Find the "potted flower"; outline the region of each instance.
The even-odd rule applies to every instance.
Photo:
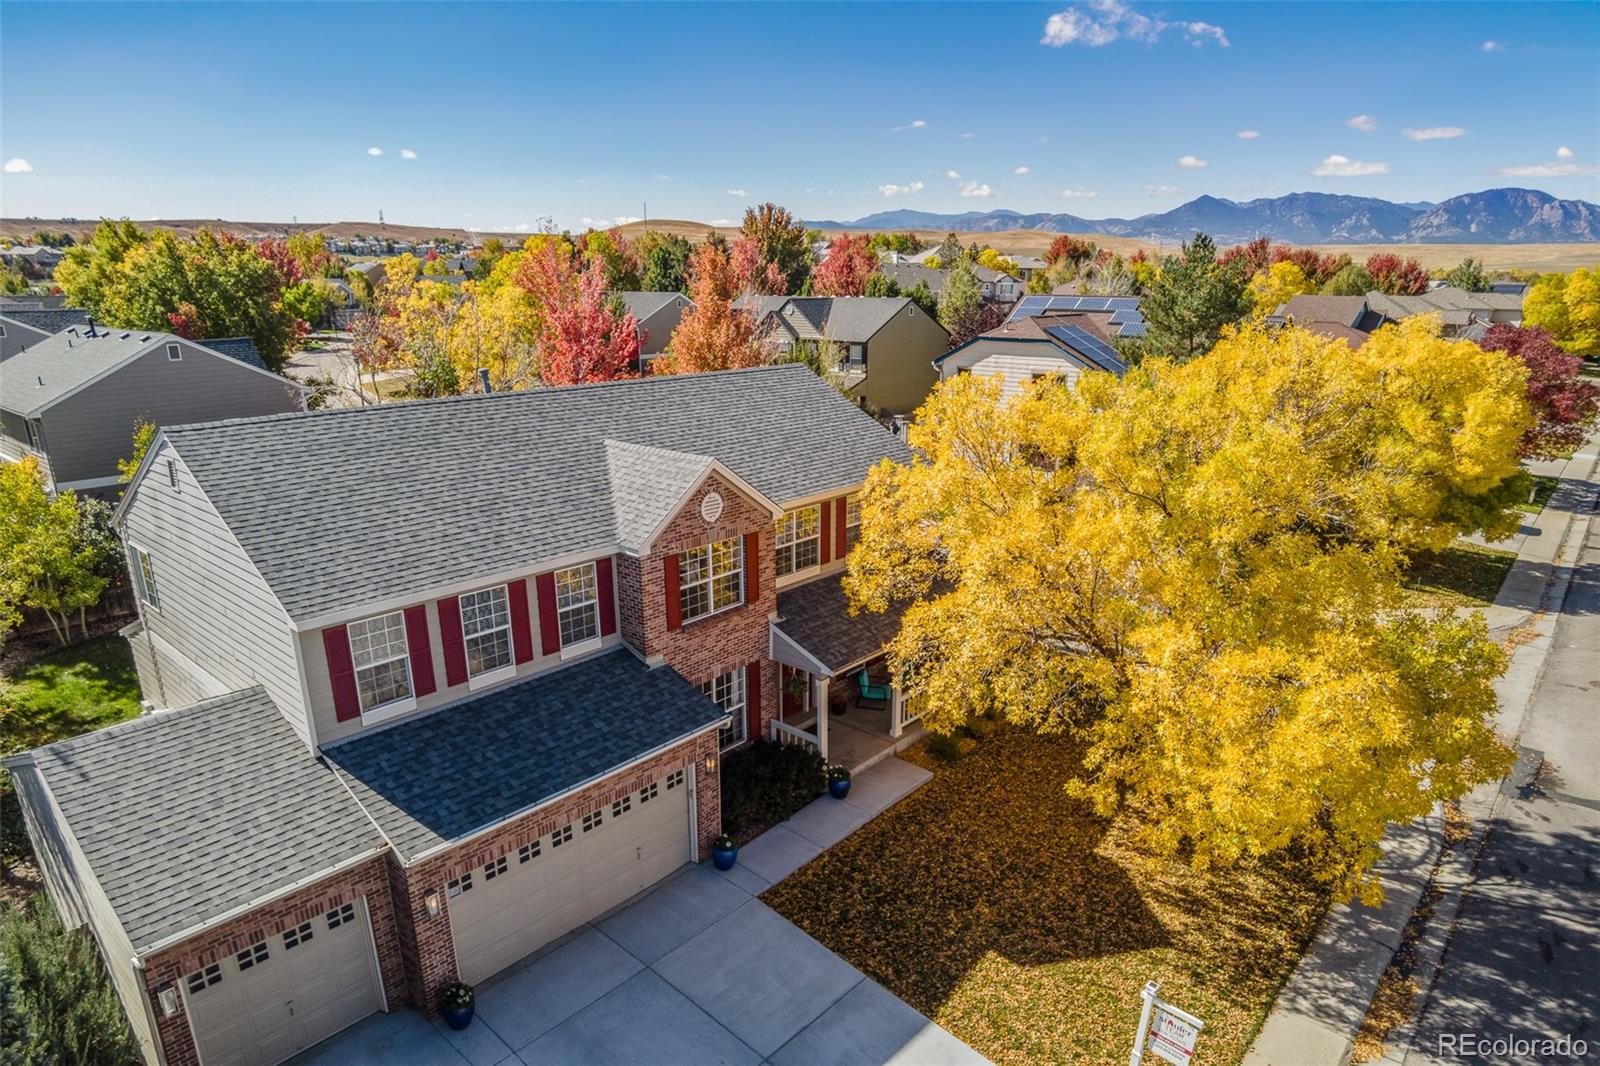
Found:
[[[441,1011],[446,1022],[453,1030],[464,1030],[470,1023],[474,1015],[475,1005],[475,994],[472,986],[463,982],[458,981],[446,986],[440,993]]]
[[[806,696],[809,689],[809,683],[803,675],[793,674],[783,680],[783,690],[786,694],[797,698]]]
[[[843,800],[849,792],[851,781],[851,774],[849,769],[841,765],[834,765],[828,771],[828,789],[833,798]]]
[[[730,870],[735,864],[737,857],[738,849],[732,837],[726,834],[722,834],[713,842],[712,855],[713,861],[716,868],[723,871]]]

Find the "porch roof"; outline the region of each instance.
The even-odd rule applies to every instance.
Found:
[[[906,604],[897,604],[881,614],[862,611],[853,614],[839,574],[781,590],[777,598],[779,620],[772,625],[785,642],[801,650],[810,662],[789,662],[794,666],[832,676],[879,653],[897,633]],[[774,641],[774,657],[787,662],[781,641]]]

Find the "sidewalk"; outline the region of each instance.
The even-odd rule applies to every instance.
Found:
[[[1461,802],[1473,825],[1473,838],[1441,861],[1443,819],[1439,811],[1411,825],[1390,827],[1377,868],[1388,893],[1383,907],[1374,910],[1357,904],[1335,906],[1323,921],[1306,954],[1284,986],[1243,1066],[1340,1066],[1349,1061],[1356,1033],[1408,921],[1431,881],[1444,892],[1417,946],[1418,963],[1412,974],[1421,989],[1428,988],[1488,824],[1502,792],[1500,781],[1478,788]],[[1549,652],[1556,622],[1597,497],[1596,469],[1600,466],[1600,434],[1594,434],[1562,469],[1560,485],[1540,515],[1517,534],[1518,556],[1493,605],[1484,612],[1493,637],[1503,642],[1516,633],[1508,668],[1495,686],[1500,708],[1497,727],[1515,745]],[[1411,1036],[1409,1023],[1392,1032],[1387,1043],[1402,1056]]]

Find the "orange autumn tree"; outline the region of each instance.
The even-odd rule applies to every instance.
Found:
[[[733,308],[733,301],[742,292],[738,275],[726,252],[714,242],[706,242],[697,249],[690,262],[690,298],[693,302],[670,337],[666,353],[652,363],[652,372],[660,374],[681,374],[750,367],[767,362],[767,355],[758,332],[755,316],[750,310]]]
[[[547,386],[596,382],[631,377],[639,357],[639,325],[631,312],[618,309],[609,297],[605,267],[597,263],[581,270],[565,241],[547,240],[529,248],[527,257],[516,277],[517,283],[534,297],[540,308],[539,350],[542,379]]]
[[[830,242],[826,258],[812,271],[813,293],[819,296],[860,296],[864,294],[867,282],[879,268],[879,261],[866,236],[854,237],[843,235]]]

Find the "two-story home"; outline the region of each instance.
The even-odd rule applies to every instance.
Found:
[[[72,308],[17,307],[0,305],[0,362],[57,333],[73,327],[87,327],[92,323],[87,310]]]
[[[114,495],[121,480],[116,464],[133,453],[132,437],[137,420],[169,425],[302,410],[304,397],[298,384],[268,371],[248,337],[199,342],[164,333],[118,330],[93,325],[48,335],[0,361],[0,462],[36,455],[50,491],[75,490]]]
[[[66,922],[91,928],[148,1059],[171,1064],[274,1064],[374,1011],[436,1007],[440,987],[458,979],[477,983],[704,855],[720,829],[721,755],[760,735],[827,747],[829,682],[882,648],[889,616],[847,617],[838,572],[859,521],[853,498],[875,463],[909,460],[905,445],[802,365],[787,365],[163,428],[116,512],[140,609],[127,631],[151,714],[8,759],[46,884]],[[904,729],[901,700],[873,709],[845,708],[837,732],[854,712]]]
[[[636,319],[640,340],[640,363],[645,364],[665,350],[672,334],[677,328],[685,311],[694,303],[679,292],[620,291],[613,294]]]
[[[1115,329],[1110,323],[1114,312],[1051,311],[1013,319],[940,356],[935,362],[941,381],[964,374],[1001,377],[1003,397],[1015,395],[1032,381],[1053,378],[1072,386],[1084,372],[1101,371],[1122,375],[1128,370],[1110,341]]]
[[[941,295],[950,273],[949,268],[935,269],[923,264],[900,261],[898,257],[878,267],[881,273],[897,282],[901,291],[912,289],[919,283],[925,284],[936,297]],[[972,269],[978,281],[982,297],[987,302],[1014,303],[1022,296],[1025,288],[1024,282],[1014,275],[978,264],[972,264]]]

